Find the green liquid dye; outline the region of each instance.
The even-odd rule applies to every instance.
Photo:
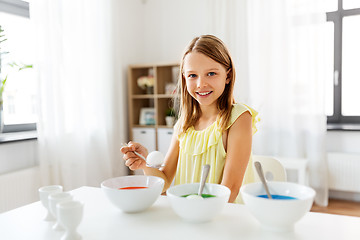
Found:
[[[204,198],[206,198],[217,197],[215,195],[209,194],[204,194],[200,195]],[[186,197],[190,195],[198,195],[195,193],[191,194],[182,195],[181,197]]]

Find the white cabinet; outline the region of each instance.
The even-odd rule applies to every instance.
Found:
[[[157,144],[158,148],[158,151],[162,152],[165,156],[167,152],[170,145],[171,140],[173,132],[173,129],[169,128],[158,128],[157,131],[157,139],[156,136],[155,128],[133,128],[132,131],[133,138],[132,141],[138,142],[148,149],[149,153],[156,150],[156,139],[158,140]],[[143,174],[142,170],[137,170],[133,172],[137,175],[141,175]]]
[[[169,128],[158,128],[158,151],[162,152],[165,156],[167,152],[170,145],[173,132],[173,129]]]
[[[153,128],[133,128],[132,131],[133,137],[132,141],[138,142],[144,146],[148,149],[148,152],[155,151],[156,149],[156,138],[155,129]]]
[[[133,138],[132,141],[137,142],[141,144],[148,149],[148,152],[155,151],[156,149],[156,133],[154,128],[133,128],[132,131]],[[143,171],[141,170],[135,170],[134,173],[136,175],[143,175]]]
[[[169,128],[158,128],[157,131],[157,145],[156,144],[156,132],[155,128],[133,128],[132,131],[133,137],[132,141],[138,142],[144,146],[148,149],[148,152],[155,151],[157,146],[157,149],[165,155],[167,152],[170,145],[173,132],[173,129]]]

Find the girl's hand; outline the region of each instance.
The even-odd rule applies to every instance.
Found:
[[[135,151],[140,154],[146,158],[148,154],[148,150],[143,146],[140,144],[136,142],[131,142],[131,141],[125,146],[121,147],[120,151],[124,154],[123,157],[126,166],[131,170],[144,169],[146,166],[146,161],[140,157],[135,154],[134,151]]]

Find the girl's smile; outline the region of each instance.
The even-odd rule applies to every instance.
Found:
[[[205,97],[212,93],[214,91],[209,91],[205,92],[195,92],[202,97]]]

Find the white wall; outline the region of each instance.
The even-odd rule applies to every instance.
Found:
[[[338,152],[343,153],[360,154],[360,131],[329,131],[326,136],[327,144],[327,152]],[[347,200],[360,201],[360,193],[355,192],[350,192],[330,190],[329,193],[330,198],[344,199]],[[359,171],[359,169],[353,169],[356,170],[351,173],[356,175],[355,171]],[[358,179],[355,176],[351,179]],[[344,160],[346,159],[341,159]],[[345,163],[346,165],[346,160]]]
[[[116,18],[114,39],[116,43],[116,59],[124,65],[141,63],[162,62],[173,62],[180,61],[181,55],[184,48],[191,39],[196,36],[207,33],[207,15],[205,6],[206,0],[200,0],[196,1],[188,0],[127,0],[125,1],[115,1],[114,5]]]
[[[327,142],[327,151],[330,152],[338,152],[355,153],[359,153],[360,155],[360,131],[328,131],[327,134],[326,138]]]
[[[30,167],[37,165],[37,140],[27,140],[25,141],[3,143],[0,144],[0,175],[4,173],[12,172],[18,170]]]
[[[183,50],[190,41],[190,40],[196,36],[207,33],[207,23],[206,0],[199,0],[195,1],[191,0],[184,0],[180,1],[176,0],[150,0],[145,4],[146,12],[144,25],[145,37],[145,50],[144,54],[147,62],[161,62],[165,61],[176,62],[176,61],[180,62],[181,55]]]

